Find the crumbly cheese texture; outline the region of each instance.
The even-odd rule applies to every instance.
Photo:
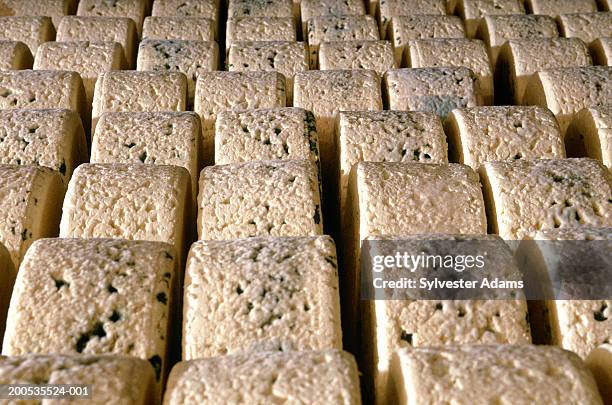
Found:
[[[48,42],[39,46],[34,63],[34,70],[53,70],[76,71],[82,78],[88,105],[92,104],[95,85],[98,75],[111,70],[120,70],[127,67],[123,50],[120,44],[115,42],[99,42],[76,41],[72,42]]]
[[[322,222],[319,178],[314,163],[304,160],[290,161],[259,161],[219,166],[210,166],[203,169],[200,175],[198,202],[198,231],[199,239],[223,240],[255,236],[306,236],[322,234]]]
[[[515,14],[511,15],[485,15],[478,29],[476,37],[482,40],[488,48],[492,66],[495,67],[498,55],[501,47],[507,40],[514,39],[555,38],[559,36],[557,26],[555,21],[552,17],[543,15],[528,15]]]
[[[579,159],[539,160],[517,160],[513,162],[489,162],[484,164],[481,170],[481,174],[491,212],[492,230],[503,238],[509,240],[517,240],[541,230],[581,226],[612,226],[612,215],[610,197],[612,190],[612,178],[607,168],[595,160],[583,158]]]
[[[517,159],[552,159],[565,157],[565,151],[564,142],[554,115],[547,109],[540,107],[516,106],[497,106],[493,107],[478,107],[466,109],[457,109],[451,112],[445,122],[445,126],[452,148],[453,161],[466,164],[473,168],[477,171],[483,163],[489,161],[509,161]]]
[[[111,1],[103,0],[79,0],[77,11],[77,16],[122,17],[126,17],[132,19],[136,25],[139,36],[142,32],[143,21],[146,13],[147,1],[139,0],[115,0]]]
[[[154,0],[152,10],[151,16],[173,16],[192,17],[207,18],[217,22],[219,11],[218,6],[219,2],[216,0]]]
[[[564,37],[573,38],[578,38],[586,43],[590,43],[598,38],[608,37],[612,37],[612,12],[600,12],[596,13],[582,13],[559,15],[559,24],[561,33]]]
[[[49,109],[37,110],[17,109],[17,110],[0,110],[0,164],[31,165],[38,165],[47,167],[56,171],[60,174],[66,186],[75,167],[82,162],[87,160],[87,149],[84,130],[79,115],[73,111],[64,109]]]
[[[405,47],[409,40],[415,39],[438,38],[461,38],[465,37],[464,27],[461,19],[455,16],[439,15],[416,15],[402,16],[398,15],[392,17],[388,25],[386,37],[393,44],[395,55],[396,63],[399,67]]]
[[[593,350],[586,359],[586,364],[596,380],[598,387],[603,398],[612,398],[612,344],[604,344]]]
[[[294,8],[292,0],[230,0],[228,3],[228,7],[227,14],[229,18],[252,17],[281,17],[290,18],[294,17]]]
[[[120,112],[116,113],[106,113],[101,116],[92,143],[90,163],[140,163],[162,165],[171,165],[184,167],[190,173],[192,196],[195,200],[200,164],[200,146],[201,128],[199,119],[195,113],[191,112]]]
[[[406,51],[405,56],[407,60],[407,66],[414,68],[435,67],[466,67],[472,70],[477,78],[480,91],[484,100],[485,105],[493,105],[493,74],[486,47],[483,42],[479,40],[463,39],[418,39],[409,41]]]
[[[238,42],[231,45],[228,55],[228,71],[275,71],[281,74],[285,77],[286,82],[287,104],[291,105],[293,90],[293,80],[295,73],[302,72],[309,70],[308,45],[304,42],[294,42],[256,41],[254,42]]]
[[[46,0],[41,2],[40,0],[3,0],[0,10],[0,15],[5,16],[32,16],[32,10],[35,10],[38,15],[51,17],[54,26],[57,27],[61,19],[66,15],[73,14],[75,9],[75,0]]]
[[[226,33],[226,51],[234,43],[248,41],[285,41],[296,42],[297,36],[295,22],[292,17],[244,17],[240,18],[231,18],[227,20]]]
[[[484,104],[479,90],[476,75],[469,69],[464,67],[452,68],[443,67],[440,68],[400,69],[388,71],[384,77],[384,82],[386,101],[390,110],[418,111],[433,112],[443,118],[456,108],[469,108]]]
[[[564,14],[581,13],[589,13],[598,11],[597,7],[596,0],[525,0],[526,6],[531,14],[542,15],[548,15],[552,17],[557,17]]]
[[[56,236],[61,212],[61,205],[64,194],[64,186],[59,173],[47,168],[32,166],[0,165],[0,191],[3,196],[0,206],[0,242],[8,249],[15,268],[17,269],[24,255],[34,240],[41,238]]]
[[[445,0],[384,0],[379,2],[378,24],[380,28],[380,32],[383,39],[385,38],[388,32],[390,21],[397,16],[414,15],[440,16],[446,14],[446,7],[447,5]]]
[[[115,354],[135,356],[149,361],[156,370],[157,381],[161,381],[166,362],[167,343],[169,338],[169,319],[174,298],[172,294],[176,265],[172,246],[166,243],[109,239],[43,239],[34,243],[28,251],[18,274],[11,303],[2,354],[15,356],[31,353],[52,353]],[[42,311],[50,316],[35,323],[30,322]]]
[[[501,345],[497,346],[461,346],[438,348],[402,349],[394,357],[392,367],[393,378],[397,388],[397,404],[404,405],[409,403],[407,398],[418,403],[436,403],[446,401],[459,404],[500,402],[505,403],[570,403],[596,405],[602,405],[595,381],[585,366],[576,355],[555,347],[528,345]]]
[[[314,115],[310,111],[293,107],[270,109],[257,109],[242,111],[227,111],[219,114],[216,121],[215,136],[215,164],[227,164],[261,160],[309,160],[319,166],[319,153],[318,140]]]
[[[107,112],[128,112],[185,111],[187,96],[187,78],[183,73],[167,71],[110,71],[99,76],[95,86],[92,114],[92,127],[94,127],[101,114]]]
[[[336,251],[333,240],[327,236],[314,237],[286,238],[252,238],[227,241],[199,241],[192,246],[187,264],[184,291],[183,336],[183,359],[187,360],[231,354],[267,351],[277,351],[341,349],[342,344]],[[224,271],[232,267],[231,275]],[[217,290],[220,294],[208,294]],[[211,331],[203,335],[202,330]]]
[[[203,129],[203,156],[208,159],[213,157],[215,148],[214,143],[215,132],[214,128],[217,114],[224,111],[236,111],[252,109],[286,107],[286,88],[284,76],[276,72],[253,71],[251,72],[203,72],[199,77],[196,84],[194,111],[201,117]]]
[[[183,167],[140,164],[83,164],[76,169],[69,184],[63,207],[63,212],[60,228],[60,238],[118,238],[166,242],[176,247],[177,254],[183,252],[185,223],[190,218],[189,205],[191,201],[188,172]]]
[[[6,40],[0,40],[0,70],[18,70],[29,69],[32,67],[33,59],[32,55],[28,47],[23,42]]]
[[[193,104],[195,89],[195,85],[198,75],[202,72],[216,71],[219,66],[219,51],[217,43],[212,41],[162,40],[153,40],[149,39],[140,42],[137,61],[137,70],[144,71],[176,71],[184,73],[187,77],[188,95],[188,100]]]
[[[529,81],[534,73],[548,69],[587,66],[593,63],[587,47],[584,42],[576,38],[529,38],[531,39],[510,40],[502,46],[497,60],[496,83],[497,88],[507,90],[498,92],[498,97],[507,104],[522,104],[525,91]]]
[[[23,16],[12,16],[8,17],[0,17],[0,40],[4,40],[19,41],[25,43],[29,48],[32,55],[36,54],[38,46],[45,42],[54,40],[54,30],[51,18],[47,17]],[[40,7],[36,6],[37,10]]]
[[[478,27],[485,15],[516,15],[525,13],[522,0],[459,0],[455,11],[461,18],[465,24],[467,36],[472,38],[476,35]]]
[[[596,66],[592,67],[562,68],[536,72],[528,83],[523,102],[526,105],[538,105],[546,107],[554,113],[563,134],[566,130],[570,123],[578,112],[584,108],[600,106],[608,104],[612,98],[612,67]]]
[[[6,317],[14,284],[16,274],[16,270],[14,266],[9,253],[7,249],[0,243],[0,340],[3,338],[5,329]]]
[[[354,358],[346,352],[333,350],[280,353],[273,352],[233,355],[178,363],[173,369],[169,379],[163,405],[207,405],[230,402],[243,402],[251,404],[266,404],[276,401],[302,403],[317,405],[330,404],[357,405],[361,403],[358,370]]]
[[[143,405],[155,403],[154,385],[154,369],[144,360],[132,357],[108,355],[95,356],[89,355],[80,356],[70,355],[26,355],[10,357],[0,357],[0,384],[39,384],[43,383],[54,384],[70,384],[89,385],[91,390],[88,403],[95,405],[126,403],[137,405]],[[52,400],[44,400],[50,403]]]
[[[133,66],[136,56],[138,36],[135,23],[130,18],[124,17],[93,17],[67,16],[62,18],[57,30],[56,40],[61,42],[78,41],[105,42],[117,42],[122,46],[128,67]]]
[[[590,48],[591,54],[593,58],[594,63],[598,65],[608,66],[612,66],[612,37],[608,38],[601,38],[597,39],[591,43]]]
[[[188,17],[146,17],[144,21],[142,37],[146,39],[177,40],[213,41],[216,37],[216,23],[212,20],[208,18]]]
[[[390,42],[384,41],[341,41],[336,42],[325,42],[320,45],[318,53],[319,70],[333,70],[362,69],[375,70],[381,77],[387,70],[395,68],[394,50]]]
[[[327,0],[300,0],[300,11],[303,27],[306,27],[308,21],[312,18],[326,16],[341,16],[362,15],[366,15],[365,3],[361,0],[347,0],[343,1]]]
[[[577,114],[576,118],[570,126],[566,135],[566,139],[570,139],[574,138],[582,142],[586,155],[600,161],[609,168],[612,168],[612,106],[602,106],[600,107],[586,108]]]

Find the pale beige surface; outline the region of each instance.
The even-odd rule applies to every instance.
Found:
[[[0,70],[18,70],[29,69],[32,67],[33,57],[28,47],[23,42],[6,40],[0,40]]]
[[[0,40],[6,40],[19,41],[25,43],[29,48],[32,55],[35,55],[39,45],[45,42],[55,40],[55,30],[52,21],[49,17],[30,17],[22,16],[20,17],[0,17]]]
[[[579,13],[588,13],[597,11],[597,5],[595,0],[525,0],[525,5],[531,14],[548,15],[552,17],[556,17],[562,14]]]
[[[312,162],[305,160],[293,160],[291,161],[258,161],[218,166],[210,166],[203,169],[199,178],[198,213],[198,235],[200,239],[223,240],[255,236],[308,236],[322,234],[323,222],[321,213],[320,184],[316,167]]]
[[[427,68],[390,70],[384,75],[383,85],[385,89],[386,103],[390,110],[421,111],[433,112],[443,118],[456,108],[474,107],[483,104],[483,98],[479,89],[476,75],[469,69],[464,67],[456,68]]]
[[[579,153],[583,151],[589,157],[596,159],[600,161],[609,168],[612,168],[612,106],[608,105],[606,106],[587,108],[579,112],[574,120],[568,129],[566,136],[566,142],[575,147],[575,152]]]
[[[593,66],[595,67],[562,68],[543,71],[534,74],[528,83],[523,102],[527,105],[538,105],[546,107],[554,113],[563,134],[577,113],[584,108],[604,105],[612,101],[612,67]]]
[[[152,368],[145,360],[129,357],[108,355],[104,356],[37,355],[25,355],[27,356],[0,357],[0,384],[21,384],[25,383],[38,384],[43,381],[53,384],[82,384],[91,386],[91,397],[86,402],[93,405],[101,405],[125,403],[136,405],[144,405],[157,403],[154,392],[154,373]],[[44,404],[59,403],[61,400],[45,400]]]
[[[378,23],[380,30],[381,38],[385,39],[388,31],[390,21],[395,17],[410,15],[446,15],[446,4],[445,0],[383,0],[382,2],[378,1],[379,12],[377,13],[378,19]]]
[[[181,167],[140,164],[83,164],[76,169],[69,184],[63,207],[63,212],[60,228],[60,237],[95,238],[118,238],[166,242],[175,246],[177,254],[182,255],[185,242],[185,230],[191,217],[190,206],[191,200],[188,171]]]
[[[95,83],[99,75],[107,71],[123,69],[127,67],[122,46],[116,42],[99,42],[75,41],[73,42],[48,42],[39,46],[34,63],[34,70],[53,70],[76,71],[82,78],[88,105],[92,105]]]
[[[218,21],[219,13],[218,4],[218,0],[154,0],[152,10],[151,16],[176,16],[191,17],[208,18],[214,21]]]
[[[33,166],[0,165],[0,192],[3,197],[0,206],[0,242],[8,249],[15,268],[17,269],[26,251],[35,239],[57,236],[62,202],[64,195],[64,187],[60,174],[50,169]]]
[[[475,37],[479,25],[485,16],[490,15],[511,15],[524,14],[525,10],[523,4],[523,0],[458,0],[455,12],[464,22],[467,35],[470,38]]]
[[[329,16],[342,16],[365,15],[366,13],[365,5],[363,0],[346,0],[342,1],[330,0],[300,0],[300,11],[303,30],[305,37],[308,23],[311,18]]]
[[[271,109],[255,109],[243,111],[228,111],[218,114],[215,130],[215,164],[227,164],[244,162],[256,160],[309,160],[319,166],[319,153],[318,140],[314,115],[309,111],[300,108],[288,107]]]
[[[294,18],[294,8],[292,0],[228,0],[228,5],[227,14],[228,18],[251,17],[285,17]]]
[[[39,165],[44,166],[59,172],[66,186],[75,167],[88,159],[87,147],[84,130],[79,115],[73,111],[65,109],[46,109],[38,110],[19,109],[15,110],[0,110],[0,160],[0,164]]]
[[[492,66],[495,68],[498,55],[501,47],[507,40],[514,39],[555,38],[559,36],[557,26],[555,21],[552,17],[543,15],[487,15],[482,20],[476,34],[477,38],[482,40],[488,48]]]
[[[594,405],[601,405],[602,401],[594,379],[584,364],[576,355],[553,347],[524,345],[513,346],[503,345],[501,346],[474,346],[438,348],[402,349],[393,358],[392,373],[397,395],[396,404],[401,405],[412,403],[437,403],[445,401],[463,405],[478,403],[542,404],[547,403]]]
[[[9,311],[2,354],[14,356],[34,353],[115,354],[135,356],[149,361],[155,369],[157,381],[162,382],[167,367],[166,358],[170,335],[171,309],[175,299],[173,292],[177,266],[173,247],[166,243],[109,239],[43,239],[34,243],[27,253],[17,277]],[[49,315],[41,318],[41,312]]]
[[[320,45],[318,53],[319,70],[361,69],[374,70],[381,76],[388,70],[395,68],[394,51],[392,44],[387,41],[340,41],[336,42],[325,42]]]
[[[215,40],[217,35],[216,25],[215,21],[208,18],[173,16],[175,17],[146,17],[144,21],[142,38],[145,39],[178,40],[187,40],[210,41]]]
[[[69,41],[116,42],[122,45],[128,67],[133,67],[136,58],[138,36],[135,23],[130,19],[126,17],[89,17],[67,16],[62,18],[57,30],[57,41]]]
[[[0,9],[0,16],[31,16],[36,9],[36,15],[51,17],[54,26],[58,27],[61,18],[66,15],[73,14],[76,8],[76,0],[3,0]]]
[[[612,404],[612,344],[604,344],[593,350],[586,359],[586,364],[593,375],[597,383],[601,394],[604,399],[604,404],[608,405]]]
[[[558,20],[561,35],[565,37],[579,38],[588,44],[598,38],[607,37],[612,37],[612,12],[600,12],[596,13],[582,13],[559,15]]]
[[[187,264],[184,291],[183,334],[183,359],[188,360],[229,354],[268,351],[277,351],[342,349],[336,251],[334,241],[328,236],[314,237],[272,238],[267,237],[242,239],[227,241],[199,241],[192,246]],[[227,268],[232,268],[231,275],[226,272]],[[217,290],[219,294],[208,294]]]
[[[541,107],[509,106],[496,106],[494,107],[478,107],[466,109],[456,109],[450,113],[445,123],[445,127],[451,146],[451,161],[467,164],[477,171],[485,161],[510,161],[518,159],[553,159],[566,157],[564,141],[554,116],[549,110]]]
[[[598,65],[608,66],[612,66],[612,37],[608,38],[600,38],[592,42],[590,46],[591,55],[592,55],[594,63]]]
[[[494,92],[493,89],[493,73],[486,47],[483,42],[479,40],[463,39],[419,39],[409,41],[406,47],[405,56],[407,66],[414,68],[435,67],[466,67],[472,70],[478,79],[479,90],[484,100],[484,105],[492,105]]]
[[[77,10],[77,16],[119,17],[126,17],[132,19],[136,25],[137,31],[140,35],[142,32],[143,21],[146,13],[147,1],[143,0],[115,0],[111,1],[103,0],[79,0]]]
[[[6,317],[13,288],[16,274],[16,270],[14,266],[9,253],[7,249],[0,242],[0,340],[3,340],[6,322]],[[0,349],[2,348],[2,344],[0,344]]]
[[[391,41],[394,47],[395,58],[397,66],[400,66],[405,47],[409,40],[414,39],[439,38],[461,38],[465,37],[464,27],[461,19],[455,16],[439,15],[410,15],[408,16],[396,16],[392,17],[388,25],[388,32],[383,37]]]
[[[283,353],[273,352],[226,356],[178,363],[173,369],[169,379],[164,401],[164,405],[209,405],[223,403],[238,403],[242,402],[255,405],[269,404],[275,401],[286,403],[321,405],[359,405],[361,401],[359,390],[359,375],[354,358],[349,353],[338,351],[308,351]]]
[[[293,18],[289,17],[245,17],[241,18],[231,18],[227,20],[226,31],[226,51],[233,44],[237,42],[252,41],[288,41],[293,42],[297,40],[296,26]]]
[[[491,230],[507,240],[518,240],[542,230],[580,226],[612,226],[612,214],[610,196],[612,192],[612,176],[606,167],[593,159],[577,159],[537,160],[532,161],[518,160],[511,162],[489,162],[484,164],[480,172],[485,191]]]

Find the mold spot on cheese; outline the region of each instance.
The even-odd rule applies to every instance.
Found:
[[[406,342],[411,345],[412,345],[413,338],[413,334],[412,333],[408,333],[404,330],[402,330],[401,333],[400,338],[401,340]]]
[[[88,331],[80,335],[75,345],[75,349],[78,353],[82,353],[85,349],[89,341],[94,337],[102,338],[106,336],[106,331],[104,330],[104,326],[102,322],[97,321],[92,328]]]
[[[150,363],[153,367],[155,371],[156,379],[159,381],[161,373],[162,361],[161,357],[157,355],[155,355],[148,359]]]
[[[600,309],[599,310],[594,312],[594,319],[599,322],[604,322],[604,321],[608,320],[608,318],[605,314],[605,312],[608,308],[607,304],[603,303]]]
[[[165,292],[161,292],[156,295],[156,297],[157,301],[163,304],[163,305],[167,305],[167,296]]]
[[[59,290],[63,287],[68,287],[71,285],[65,281],[61,279],[57,279],[53,278],[55,285],[58,291]]]

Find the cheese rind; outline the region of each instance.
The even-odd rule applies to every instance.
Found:
[[[466,164],[476,170],[486,161],[509,161],[517,159],[552,159],[565,157],[564,141],[554,116],[549,110],[541,107],[506,106],[478,107],[467,109],[457,109],[451,112],[445,122],[445,127],[451,147],[453,161]]]
[[[591,43],[589,48],[595,64],[598,65],[608,66],[612,66],[612,37],[610,38],[599,38]]]
[[[467,36],[473,39],[476,35],[478,27],[485,16],[490,15],[517,15],[525,13],[522,0],[459,0],[455,12],[463,21],[465,25]]]
[[[0,243],[0,342],[4,335],[6,322],[6,318],[14,283],[16,272],[8,250]],[[0,343],[0,350],[2,346]]]
[[[288,107],[272,109],[258,109],[242,111],[228,111],[218,114],[215,130],[215,164],[221,165],[259,160],[308,160],[319,166],[319,153],[318,140],[314,115],[309,111],[300,108]]]
[[[326,236],[315,237],[287,238],[252,238],[227,241],[199,241],[192,246],[187,264],[184,290],[183,341],[183,359],[188,360],[243,352],[340,349],[342,345],[336,252],[333,240]],[[224,272],[229,266],[233,268],[231,275]],[[211,334],[202,334],[201,330],[210,330]],[[212,296],[208,291],[220,291]]]
[[[602,396],[607,402],[603,402],[607,405],[610,403],[609,398],[612,398],[612,344],[604,344],[593,350],[586,359],[586,364],[593,375],[596,381]]]
[[[31,16],[36,9],[36,15],[51,17],[54,26],[58,27],[60,20],[66,15],[73,14],[76,7],[76,1],[72,0],[47,0],[43,1],[37,0],[3,0],[2,4],[3,6],[0,10],[0,16]]]
[[[576,355],[554,347],[529,345],[502,345],[498,346],[462,346],[438,348],[402,349],[392,359],[392,373],[397,392],[396,404],[404,405],[408,403],[408,397],[412,401],[431,403],[446,401],[457,403],[493,402],[498,401],[513,403],[574,403],[598,405],[602,403],[595,381],[584,364]]]
[[[258,404],[269,403],[276,400],[291,401],[316,405],[331,404],[357,405],[361,403],[359,381],[359,373],[354,358],[346,352],[338,351],[307,351],[283,353],[273,352],[225,356],[178,363],[173,369],[169,379],[163,405],[179,405],[212,404],[243,401],[247,403]]]
[[[79,0],[76,16],[90,16],[113,17],[126,17],[131,19],[136,24],[136,28],[139,35],[140,36],[142,32],[143,21],[146,14],[147,1],[139,0],[123,0],[110,2],[103,0]]]
[[[308,22],[311,18],[329,16],[342,16],[365,15],[366,11],[364,2],[361,0],[346,0],[341,2],[333,0],[300,0],[300,11],[304,33],[304,37],[306,37]]]
[[[385,90],[386,102],[390,110],[417,111],[432,112],[444,118],[455,108],[475,107],[483,104],[482,96],[478,88],[477,77],[470,69],[463,67],[457,68],[430,68],[389,70],[384,76],[383,83]]]
[[[566,135],[566,142],[575,147],[575,151],[579,152],[584,151],[587,156],[596,159],[600,161],[609,168],[612,168],[612,106],[602,106],[600,107],[586,108],[578,113],[575,119],[570,126]]]
[[[89,403],[99,405],[114,403],[128,403],[136,405],[154,404],[158,401],[155,397],[154,389],[155,383],[154,370],[147,361],[133,357],[108,355],[100,356],[40,355],[24,355],[26,356],[0,357],[0,384],[39,384],[43,381],[53,384],[74,384],[90,386],[90,394]]]
[[[292,0],[254,0],[230,0],[228,6],[227,12],[228,18],[253,17],[278,17],[293,18],[295,14]]]
[[[36,54],[38,46],[45,42],[55,40],[55,32],[52,21],[49,17],[22,16],[12,17],[0,17],[0,40],[4,40],[19,41],[25,43],[29,48],[32,55]]]
[[[586,13],[597,12],[597,5],[595,0],[525,0],[526,6],[531,14],[544,15],[548,15],[552,17],[557,17],[563,14],[582,13]]]
[[[315,164],[305,160],[292,161],[258,161],[229,165],[205,167],[200,174],[198,202],[198,231],[199,239],[223,240],[256,236],[309,236],[322,234],[322,223],[319,179]]]
[[[22,42],[18,41],[0,40],[0,70],[18,70],[29,69],[32,67],[33,59],[32,55],[28,47]]]
[[[226,51],[233,44],[237,42],[254,41],[286,41],[293,42],[297,41],[295,21],[290,17],[245,17],[243,18],[231,18],[227,20],[226,33]]]
[[[395,17],[404,16],[420,15],[435,16],[441,16],[446,14],[446,4],[445,0],[385,0],[379,2],[378,23],[380,30],[381,38],[385,39],[388,31],[390,21]]]
[[[320,45],[318,54],[319,70],[325,70],[360,69],[375,70],[381,77],[387,70],[395,68],[394,51],[390,42],[384,41],[341,41],[336,42],[325,42]]]
[[[527,84],[523,104],[528,105],[539,105],[547,108],[553,112],[560,126],[563,135],[577,113],[584,108],[600,106],[608,103],[612,98],[612,67],[594,66],[592,67],[562,68],[542,71],[535,73]]]
[[[492,231],[507,240],[519,240],[540,230],[581,226],[612,226],[612,215],[610,197],[612,190],[612,181],[611,174],[599,161],[585,159],[529,160],[518,160],[511,162],[488,162],[483,165],[480,172],[486,195]]]
[[[607,37],[612,37],[612,12],[598,12],[596,13],[581,13],[560,15],[558,19],[561,33],[564,37],[571,38],[578,38],[588,44],[598,38]]]
[[[189,17],[146,17],[144,21],[142,39],[177,40],[214,41],[217,35],[216,24],[213,20],[207,18]]]
[[[219,13],[218,4],[220,3],[216,0],[155,0],[152,9],[151,16],[174,16],[191,17],[208,18],[214,21],[218,21]]]
[[[191,200],[188,171],[181,167],[140,164],[83,164],[76,169],[69,184],[63,207],[63,212],[60,228],[60,238],[118,238],[166,242],[175,246],[177,253],[182,254],[184,245],[185,227],[191,217],[190,206]]]
[[[47,167],[56,171],[61,175],[64,185],[68,183],[74,169],[79,164],[87,160],[87,149],[84,130],[79,117],[74,111],[63,109],[51,109],[33,110],[20,109],[16,110],[0,110],[0,164],[38,165]]]

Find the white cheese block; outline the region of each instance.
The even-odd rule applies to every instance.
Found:
[[[325,42],[320,45],[318,53],[319,70],[365,69],[374,70],[381,76],[388,70],[396,68],[393,47],[390,42],[384,41],[340,41],[336,42]]]
[[[63,16],[73,14],[76,8],[76,0],[47,0],[43,1],[37,0],[2,0],[3,6],[0,10],[0,16],[32,16],[33,14],[51,17],[54,26],[58,27],[60,21]]]
[[[3,197],[0,206],[0,242],[8,249],[15,268],[17,269],[25,253],[33,241],[41,238],[57,236],[62,202],[65,188],[59,173],[47,168],[32,166],[0,165],[0,193]]]
[[[486,198],[491,230],[507,240],[519,240],[540,230],[581,226],[612,226],[612,215],[610,197],[612,190],[612,175],[599,161],[584,159],[530,160],[518,160],[511,162],[488,162],[483,165],[480,171]]]
[[[291,18],[295,17],[294,6],[292,0],[229,0],[228,5],[227,14],[228,18],[253,17],[287,17]]]
[[[181,167],[138,164],[83,164],[76,169],[70,182],[64,203],[60,231],[60,238],[117,238],[165,242],[175,246],[177,254],[182,255],[185,244],[185,230],[191,219],[190,204],[191,200],[188,171]]]
[[[185,40],[212,41],[217,38],[217,33],[216,22],[208,18],[190,17],[146,17],[144,21],[142,37],[146,39],[175,40]]]
[[[127,67],[122,46],[116,42],[99,42],[75,41],[73,42],[48,42],[39,46],[34,62],[34,70],[55,70],[74,71],[78,73],[83,81],[88,106],[92,105],[95,85],[98,75],[111,70],[120,70]]]
[[[115,0],[111,1],[103,0],[79,0],[76,16],[90,16],[113,17],[126,17],[132,19],[136,25],[136,26],[139,37],[142,32],[143,21],[146,14],[147,2],[146,0]]]
[[[477,171],[484,162],[491,161],[510,161],[518,159],[548,159],[565,158],[565,151],[564,142],[554,115],[547,109],[540,107],[508,106],[496,106],[494,107],[477,107],[465,109],[456,109],[450,113],[445,123],[445,128],[449,139],[452,161],[467,164]]]
[[[309,160],[319,166],[319,153],[318,140],[314,115],[309,111],[300,108],[288,107],[272,109],[258,109],[242,111],[228,111],[219,113],[216,121],[215,132],[215,164],[227,164],[261,160]]]
[[[575,150],[580,152],[584,151],[585,155],[600,161],[609,168],[612,168],[612,105],[597,107],[587,108],[579,112],[570,126],[566,135],[566,144],[575,145]]]
[[[292,42],[256,41],[254,42],[239,42],[232,44],[229,50],[227,62],[229,71],[275,71],[280,73],[286,78],[286,88],[287,104],[291,106],[293,98],[293,78],[296,73],[309,70],[308,45],[304,42]]]
[[[439,16],[446,14],[446,0],[384,0],[379,2],[379,11],[376,15],[378,16],[378,22],[381,38],[385,39],[388,32],[389,24],[393,17],[418,15]]]
[[[184,167],[189,173],[191,178],[191,193],[194,204],[197,196],[197,184],[200,167],[200,149],[201,127],[199,118],[194,112],[120,112],[116,113],[106,113],[101,116],[92,142],[91,163],[140,163],[162,165],[171,165]]]
[[[322,222],[320,192],[320,185],[315,164],[306,160],[294,160],[290,161],[258,161],[227,165],[205,167],[200,174],[198,202],[198,239],[209,240],[223,240],[255,236],[309,236],[322,234]]]
[[[157,404],[158,400],[155,394],[154,372],[151,366],[144,360],[131,357],[121,356],[33,355],[0,358],[0,384],[41,384],[42,382],[52,384],[69,384],[90,385],[90,396],[86,402],[93,405],[117,404],[122,403],[137,405]],[[43,400],[48,403],[54,400]]]
[[[511,15],[524,14],[525,10],[523,4],[523,0],[458,0],[455,12],[463,21],[465,25],[467,35],[470,39],[475,37],[479,25],[485,16],[490,15]]]
[[[152,10],[151,16],[161,16],[165,17],[170,16],[194,17],[203,18],[208,18],[214,21],[218,21],[219,13],[219,0],[154,0]]]
[[[99,76],[95,86],[92,114],[92,128],[96,127],[97,120],[104,112],[141,112],[186,111],[187,102],[187,80],[185,74],[174,71],[113,71],[104,73]]]
[[[390,110],[419,111],[432,112],[444,118],[455,108],[475,107],[483,104],[483,98],[478,88],[477,77],[470,69],[463,67],[457,68],[430,68],[389,70],[384,77],[383,84],[385,91],[386,103]]]
[[[553,403],[566,403],[596,405],[603,404],[593,377],[584,364],[576,355],[553,347],[529,345],[501,345],[499,346],[464,346],[437,348],[402,349],[393,358],[392,373],[397,396],[394,403],[401,405],[412,403],[438,403],[446,401],[457,404],[492,403],[497,401],[516,404]]]
[[[478,79],[478,86],[484,100],[485,105],[492,105],[494,92],[493,89],[493,73],[486,47],[482,41],[478,40],[451,38],[453,39],[423,39],[411,40],[406,46],[405,56],[407,66],[413,68],[436,67],[440,66],[447,67],[466,67],[472,70]]]
[[[72,41],[111,42],[116,42],[122,45],[125,56],[125,59],[129,68],[133,67],[136,57],[138,36],[135,23],[130,19],[126,17],[91,17],[67,16],[62,18],[57,29],[57,41],[65,42]]]
[[[140,42],[137,61],[137,70],[144,71],[178,71],[184,73],[187,78],[188,101],[189,105],[193,105],[195,90],[195,85],[198,75],[202,72],[216,71],[219,67],[219,51],[217,43],[213,41],[160,40],[152,40],[148,39]]]
[[[515,14],[513,15],[488,15],[483,18],[477,32],[476,37],[482,40],[488,48],[492,66],[495,68],[497,59],[500,49],[505,42],[512,39],[557,38],[559,35],[555,20],[552,17],[543,15],[527,15]]]
[[[597,7],[596,0],[524,0],[526,8],[531,14],[542,15],[548,15],[552,17],[557,17],[563,14],[597,12]]]
[[[589,369],[594,376],[605,404],[610,405],[612,397],[612,344],[604,344],[593,350],[586,359],[586,363]]]
[[[598,38],[607,37],[612,37],[612,12],[600,12],[596,13],[581,13],[560,15],[558,19],[561,35],[568,38],[578,38],[588,44]]]
[[[0,40],[0,70],[18,70],[29,69],[32,67],[33,59],[32,55],[28,47],[23,42],[6,40]]]
[[[455,16],[439,15],[410,15],[408,16],[396,16],[392,17],[387,29],[386,38],[393,43],[396,62],[397,66],[400,66],[405,47],[409,40],[414,39],[441,38],[461,38],[465,37],[464,27],[461,19]]]
[[[13,264],[8,250],[0,243],[0,340],[2,340],[5,329],[7,313],[16,275],[16,271]],[[3,347],[0,343],[0,349]],[[0,361],[1,363],[1,356]]]
[[[183,336],[183,359],[187,360],[231,354],[267,351],[277,351],[342,349],[336,251],[333,240],[327,236],[316,237],[274,238],[267,237],[242,239],[227,241],[199,241],[192,245],[187,263],[184,291]],[[224,271],[231,267],[231,275]],[[204,329],[212,332],[203,334]]]
[[[214,156],[215,121],[218,113],[225,111],[236,111],[260,108],[269,108],[286,107],[286,88],[284,76],[276,72],[253,71],[255,72],[204,72],[200,74],[196,83],[194,110],[201,118],[203,130],[203,157],[206,164],[211,164]]]
[[[59,172],[66,186],[75,167],[87,160],[88,156],[84,130],[79,117],[74,111],[63,109],[47,109],[37,110],[18,109],[14,110],[0,110],[0,164],[37,165],[44,166]]]
[[[155,369],[157,381],[162,382],[168,365],[166,358],[170,338],[171,310],[175,298],[173,293],[177,264],[172,246],[166,243],[109,239],[43,239],[34,243],[27,253],[18,273],[9,311],[3,349],[5,355],[22,355],[30,353],[111,354],[128,355],[148,360]],[[41,311],[48,315],[34,323],[29,320],[39,317]]]
[[[290,17],[244,17],[240,18],[231,18],[227,20],[226,31],[226,52],[231,45],[237,42],[254,41],[286,41],[295,42],[297,39],[296,25],[294,19]]]
[[[317,405],[361,405],[358,368],[354,358],[346,352],[335,351],[312,351],[283,353],[273,352],[225,356],[178,363],[172,370],[164,399],[164,405],[208,405],[224,403],[268,404],[277,401]]]
[[[597,39],[591,43],[590,47],[590,51],[593,58],[594,63],[598,65],[608,66],[612,66],[612,37],[608,38],[601,38]]]
[[[300,0],[300,11],[304,37],[306,38],[308,21],[312,18],[316,17],[333,16],[357,16],[366,14],[365,4],[364,4],[363,0],[346,0],[342,1],[332,0]]]
[[[537,105],[546,107],[554,113],[563,134],[564,134],[577,113],[584,108],[600,106],[610,103],[612,96],[612,67],[595,66],[591,67],[561,68],[542,71],[535,73],[527,84],[523,104],[528,105]]]
[[[19,41],[25,43],[29,48],[32,55],[35,55],[39,45],[45,42],[55,40],[55,32],[51,18],[47,17],[26,16],[16,17],[12,16],[10,17],[0,17],[0,40],[4,40]]]

